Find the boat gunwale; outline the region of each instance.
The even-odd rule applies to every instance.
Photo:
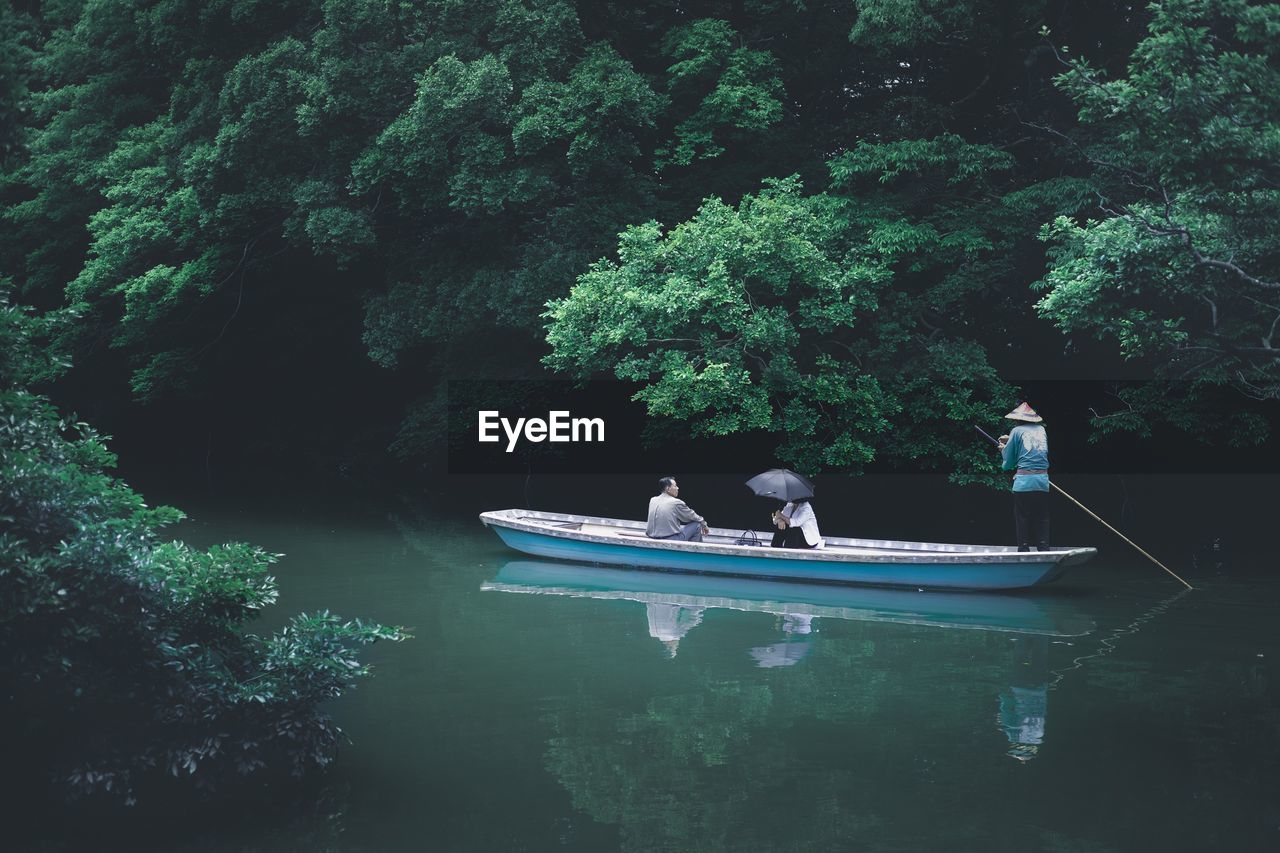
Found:
[[[1060,548],[1047,551],[1021,552],[1010,546],[997,546],[854,539],[839,537],[823,537],[828,547],[821,549],[776,549],[754,545],[630,537],[624,542],[613,536],[552,526],[556,523],[589,524],[643,533],[646,523],[632,520],[532,510],[506,509],[483,512],[479,517],[484,524],[511,528],[525,532],[583,542],[646,549],[770,559],[798,560],[826,563],[978,563],[985,564],[1052,563],[1068,566],[1081,562],[1097,553],[1093,547]],[[728,538],[740,538],[747,532],[723,528],[710,528],[710,535]],[[749,531],[757,536],[768,536],[759,531]]]

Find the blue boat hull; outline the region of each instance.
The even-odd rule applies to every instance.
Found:
[[[898,563],[891,562],[821,561],[810,559],[791,559],[781,556],[745,556],[674,550],[653,550],[626,544],[585,541],[493,525],[495,531],[508,546],[523,553],[556,559],[612,565],[762,578],[946,589],[987,590],[1026,588],[1047,583],[1057,578],[1065,570],[1065,562],[1050,560],[1000,563],[952,561],[935,564],[918,561]]]

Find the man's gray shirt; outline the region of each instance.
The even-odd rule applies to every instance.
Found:
[[[650,499],[646,533],[649,537],[662,538],[680,533],[683,525],[692,522],[706,523],[703,517],[691,510],[684,501],[663,492]]]

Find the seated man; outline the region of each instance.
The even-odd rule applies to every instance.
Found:
[[[674,477],[664,477],[659,480],[662,491],[650,500],[648,512],[646,535],[652,538],[663,539],[676,539],[699,542],[709,529],[704,518],[696,513],[683,501],[678,498],[679,487]]]

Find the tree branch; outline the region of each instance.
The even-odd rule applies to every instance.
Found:
[[[1159,227],[1124,204],[1114,209],[1100,203],[1098,207],[1108,214],[1140,223],[1152,236],[1177,237],[1192,256],[1198,265],[1211,267],[1230,272],[1252,285],[1267,290],[1280,290],[1280,283],[1264,280],[1251,275],[1233,262],[1209,257],[1203,254],[1195,244],[1190,229],[1174,221],[1172,217],[1172,203],[1165,190],[1161,188],[1164,199],[1164,218],[1169,227]]]

